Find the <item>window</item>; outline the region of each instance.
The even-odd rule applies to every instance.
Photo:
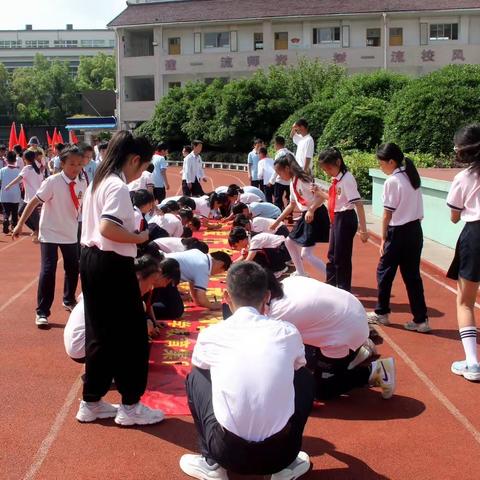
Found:
[[[287,50],[288,48],[288,32],[276,32],[274,35],[274,49],[277,50]]]
[[[153,30],[135,30],[127,32],[124,38],[124,51],[126,57],[135,57],[152,56],[154,55],[153,38]]]
[[[13,48],[21,48],[22,46],[22,41],[20,40],[15,41],[15,40],[10,41],[6,40],[2,41],[0,41],[0,48],[8,48],[6,49]]]
[[[375,47],[380,46],[381,42],[381,29],[379,28],[372,28],[366,30],[366,43],[367,47]]]
[[[263,36],[263,32],[258,32],[260,33],[254,33],[254,50],[263,50],[264,48]]]
[[[390,28],[389,33],[389,45],[392,46],[402,46],[403,44],[403,28]]]
[[[115,40],[109,40],[109,47],[115,47]]]
[[[458,23],[453,23],[451,24],[430,24],[430,31],[429,40],[458,40]]]
[[[216,32],[214,33],[204,33],[203,44],[203,48],[225,48],[230,46],[230,32]]]
[[[340,27],[329,27],[325,28],[313,28],[313,44],[319,44],[340,43]]]
[[[179,37],[173,37],[168,39],[168,54],[171,55],[180,55],[181,53],[181,38]]]
[[[229,78],[227,77],[209,77],[205,78],[205,84],[208,85],[212,84],[215,80],[218,80],[224,84],[227,84],[229,80]]]
[[[168,89],[170,90],[174,88],[181,88],[181,82],[169,82],[168,85]]]
[[[81,47],[88,48],[101,48],[106,46],[106,41],[104,40],[81,40]]]
[[[78,41],[76,40],[54,40],[54,47],[57,48],[76,48],[78,45]]]
[[[125,102],[140,101],[155,101],[154,76],[149,76],[147,77],[125,77]]]

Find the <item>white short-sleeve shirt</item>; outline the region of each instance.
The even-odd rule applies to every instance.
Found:
[[[103,251],[111,251],[123,256],[135,258],[137,253],[137,246],[133,243],[121,243],[110,240],[100,234],[100,221],[105,220],[110,221],[122,227],[130,233],[134,233],[136,229],[134,212],[127,184],[126,185],[124,175],[112,174],[106,178],[97,186],[96,190],[92,193],[92,183],[88,188],[83,205],[83,220],[81,244],[88,247],[95,246]]]
[[[37,174],[34,169],[32,165],[27,165],[21,170],[20,175],[22,178],[25,194],[24,200],[27,204],[32,198],[34,198],[44,179],[44,178],[41,172]]]
[[[297,146],[295,157],[299,165],[303,168],[305,168],[306,159],[308,158],[313,159],[315,146],[314,145],[314,141],[310,134],[303,136],[299,134],[295,134],[293,137],[293,141]]]
[[[251,237],[249,244],[249,251],[256,251],[261,250],[267,248],[277,248],[285,242],[286,238],[280,235],[275,235],[274,233],[270,233],[264,232],[265,233],[260,233]]]
[[[294,371],[305,365],[304,347],[298,330],[291,324],[264,316],[252,307],[242,307],[226,320],[210,327],[200,332],[192,356],[192,364],[203,369],[209,369],[211,373],[213,410],[216,418],[223,427],[232,433],[248,441],[262,441],[283,429],[295,411]]]
[[[154,184],[152,180],[152,175],[149,171],[144,171],[141,176],[137,179],[133,181],[128,184],[128,188],[130,192],[134,192],[143,189],[153,188]]]
[[[386,180],[384,184],[383,195],[383,202],[384,208],[392,213],[392,217],[389,226],[400,226],[413,221],[423,219],[423,202],[421,188],[415,189],[412,186],[404,168],[397,168]]]
[[[250,192],[244,192],[239,195],[239,202],[243,203],[248,205],[255,202],[262,202],[262,200],[259,196],[254,193]]]
[[[184,252],[186,249],[185,245],[182,242],[182,238],[174,237],[167,237],[163,238],[160,238],[153,241],[159,247],[162,252],[167,253],[171,253]]]
[[[212,266],[212,260],[211,256],[196,249],[192,249],[184,252],[169,253],[165,255],[168,258],[172,258],[178,261],[180,268],[181,276],[181,280],[185,282],[192,282],[195,289],[203,290],[207,290]]]
[[[81,359],[85,357],[85,319],[83,295],[80,295],[78,302],[70,314],[70,315],[64,330],[64,343],[67,354],[72,358],[77,359]]]
[[[183,225],[181,219],[175,215],[170,213],[167,213],[162,215],[158,214],[153,216],[149,221],[149,223],[154,223],[165,230],[169,235],[171,237],[181,237],[183,233]]]
[[[361,303],[350,293],[314,279],[305,277],[289,277],[282,281],[284,298],[272,300],[269,309],[269,315],[275,318],[287,320],[296,326],[302,336],[304,343],[320,348],[323,354],[330,358],[341,358],[348,355],[350,350],[356,350],[367,340],[369,333],[368,321],[365,310]]]
[[[339,181],[336,185],[336,190],[337,194],[335,202],[335,212],[341,212],[354,209],[355,203],[361,199],[358,189],[356,180],[351,173],[348,171],[340,174],[335,178]]]
[[[208,196],[203,196],[201,197],[192,199],[196,202],[195,203],[196,207],[194,211],[195,214],[205,218],[210,218],[212,211],[211,213],[209,198]]]
[[[259,161],[258,168],[258,177],[262,180],[264,185],[268,185],[272,177],[276,173],[274,169],[274,160],[268,157]]]
[[[37,198],[43,203],[43,207],[41,211],[39,230],[39,240],[43,243],[70,244],[78,243],[78,228],[79,212],[76,208],[71,194],[69,184],[72,182],[63,171],[47,178],[41,185],[36,194]],[[84,179],[80,180],[77,176],[74,187],[80,206],[86,195],[87,184]]]
[[[447,204],[450,208],[461,212],[461,219],[466,222],[474,222],[480,220],[480,178],[476,173],[472,172],[467,168],[456,175],[451,185],[449,193],[447,197]]]
[[[166,197],[159,205],[160,207],[165,205],[170,201],[177,201],[182,197],[180,196],[169,196],[171,197]]]
[[[261,217],[256,217],[252,219],[251,224],[251,228],[252,232],[259,233],[265,232],[269,233],[273,233],[270,229],[270,227],[277,221],[274,219],[267,218]]]
[[[20,173],[20,169],[15,166],[6,166],[0,169],[0,181],[1,185],[0,192],[0,202],[7,203],[14,203],[18,204],[21,200],[21,193],[20,186],[18,183],[13,186],[8,190],[6,190],[6,186],[18,177]]]
[[[299,179],[294,178],[290,183],[290,197],[292,202],[293,200],[296,204],[298,209],[303,212],[307,211],[310,206],[315,202],[315,194],[312,190],[312,183],[306,182]]]

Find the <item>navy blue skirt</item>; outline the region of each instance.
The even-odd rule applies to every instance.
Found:
[[[297,243],[305,247],[309,247],[313,246],[317,243],[329,243],[330,223],[327,209],[324,204],[315,211],[313,222],[307,223],[305,219],[306,212],[303,212],[302,217],[297,222],[290,233],[289,237]]]
[[[471,282],[480,282],[480,221],[474,222],[467,222],[462,231],[456,244],[455,255],[446,277],[456,280],[460,277]]]

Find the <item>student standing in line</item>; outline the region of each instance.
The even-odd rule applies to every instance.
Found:
[[[290,198],[290,182],[285,180],[281,179],[274,170],[274,171],[270,180],[270,184],[273,185],[274,191],[273,193],[274,197],[274,204],[282,211],[285,209],[284,196],[288,205]],[[281,136],[276,136],[274,142],[274,147],[276,151],[274,160],[276,160],[282,156],[286,155],[287,153],[291,153],[285,146],[285,138]]]
[[[90,422],[100,418],[115,417],[115,422],[120,425],[149,424],[157,423],[165,419],[162,411],[150,409],[139,402],[146,388],[148,369],[148,336],[141,296],[134,265],[138,245],[148,241],[148,232],[135,233],[135,218],[127,184],[139,177],[151,161],[153,150],[147,139],[133,136],[129,131],[119,131],[112,137],[105,155],[85,196],[83,212],[82,250],[80,268],[84,300],[86,333],[86,374],[83,390],[83,397],[76,418],[81,422]],[[113,378],[122,397],[120,407],[103,402],[102,398],[108,391]]]
[[[460,219],[466,222],[457,243],[454,259],[449,269],[447,276],[458,281],[457,297],[457,317],[460,335],[465,354],[465,360],[453,362],[451,368],[453,373],[471,381],[480,381],[480,368],[477,347],[477,332],[475,318],[475,304],[480,282],[480,124],[472,124],[461,129],[457,132],[454,139],[456,156],[458,162],[470,164],[468,168],[457,174],[451,186],[447,199],[447,204],[451,210],[451,221],[456,224]]]
[[[17,183],[13,188],[8,188],[12,183],[19,176],[20,170],[16,165],[16,153],[13,151],[8,151],[6,157],[6,166],[0,169],[0,200],[3,211],[3,233],[6,234],[10,233],[10,224],[13,230],[18,222],[18,217],[19,205],[21,201],[21,194],[20,187]]]
[[[98,153],[95,159],[96,162],[99,167],[100,164],[103,160],[105,155],[108,148],[108,141],[103,141],[105,142],[101,142],[98,146]]]
[[[298,220],[285,243],[296,269],[295,275],[305,276],[304,261],[308,262],[316,269],[323,274],[325,270],[325,264],[313,254],[313,250],[316,243],[328,243],[330,226],[327,210],[323,203],[329,197],[319,189],[312,189],[313,179],[299,165],[292,154],[286,154],[275,161],[274,165],[277,173],[282,179],[290,181],[290,204],[277,219],[271,227],[272,231],[276,230],[284,219],[290,216],[297,207],[302,213],[302,217]]]
[[[83,153],[83,160],[84,158],[82,173],[89,185],[93,180],[94,176],[97,166],[97,164],[94,159],[94,151],[93,146],[86,144],[80,146],[80,148]]]
[[[167,176],[167,171],[168,165],[166,161],[166,157],[168,154],[168,145],[164,142],[157,144],[155,153],[152,159],[153,170],[151,179],[153,183],[153,193],[156,201],[160,203],[166,198],[166,190],[169,190],[170,188]]]
[[[380,146],[376,153],[382,172],[388,176],[384,184],[383,195],[384,210],[382,226],[382,240],[380,248],[381,257],[377,269],[378,295],[377,305],[374,311],[368,314],[371,323],[389,324],[391,288],[399,266],[406,287],[413,319],[403,326],[408,330],[426,333],[431,331],[428,320],[427,308],[425,301],[423,283],[420,273],[420,264],[423,245],[423,235],[421,224],[423,217],[423,202],[421,190],[421,180],[418,172],[412,161],[405,157],[400,148],[394,143],[387,143]]]
[[[13,151],[15,152],[16,156],[16,165],[21,171],[25,165],[23,159],[23,149],[20,144],[19,146],[18,144],[14,146]]]
[[[258,138],[254,140],[254,145],[252,151],[248,153],[247,162],[248,174],[251,186],[258,187],[256,188],[261,188],[261,182],[258,176],[258,169],[259,157],[258,152],[260,148],[264,146],[264,141]]]
[[[18,183],[23,182],[24,192],[24,202],[21,206],[19,212],[21,217],[27,205],[36,195],[44,179],[42,174],[35,159],[37,154],[33,151],[27,150],[24,154],[25,167],[21,171],[16,179],[12,180],[6,187],[7,191]],[[40,217],[41,205],[38,205],[32,212],[30,216],[25,220],[25,224],[32,230],[32,240],[34,243],[38,243],[38,233]]]
[[[310,173],[312,159],[313,159],[315,147],[314,141],[309,132],[308,122],[303,118],[295,122],[291,130],[290,135],[297,147],[295,154],[296,161],[305,172]]]
[[[182,175],[182,190],[184,196],[192,196],[199,197],[204,195],[204,192],[200,183],[200,181],[206,182],[207,180],[204,173],[203,165],[200,153],[202,152],[203,144],[200,140],[194,140],[192,143],[192,152],[187,155],[184,159]]]
[[[48,319],[54,298],[55,288],[55,280],[58,257],[58,248],[62,252],[65,274],[63,300],[64,309],[71,311],[76,303],[75,297],[78,280],[79,269],[78,246],[78,222],[80,207],[87,187],[86,181],[79,178],[83,163],[83,157],[81,152],[76,146],[63,149],[60,158],[61,172],[47,178],[40,187],[25,209],[13,234],[14,239],[19,237],[26,221],[39,205],[43,204],[40,218],[39,233],[41,260],[41,268],[38,287],[36,318],[36,324],[38,328],[48,328]]]
[[[54,157],[51,159],[49,167],[50,167],[50,170],[53,174],[58,173],[61,171],[61,164],[60,160],[61,152],[65,149],[65,145],[64,144],[59,142],[59,143],[55,144],[54,149]]]
[[[273,185],[271,185],[270,181],[275,172],[273,165],[274,163],[273,159],[268,157],[268,151],[265,147],[261,147],[258,152],[259,157],[258,170],[258,175],[259,179],[262,183],[263,190],[265,194],[266,202],[273,203]]]
[[[353,242],[360,222],[360,234],[362,242],[367,242],[369,237],[366,226],[366,219],[364,209],[355,178],[348,170],[340,151],[336,148],[330,148],[321,152],[319,156],[319,165],[332,180],[329,190],[329,197],[328,206],[331,225],[326,279],[326,283],[351,292]]]
[[[267,275],[264,269],[252,262],[240,262],[232,267],[227,276],[227,299],[234,314],[225,321],[209,327],[199,334],[192,357],[192,370],[186,381],[188,401],[200,441],[201,455],[186,454],[180,458],[180,467],[184,473],[198,479],[228,480],[227,470],[241,475],[271,475],[271,480],[296,479],[309,471],[310,457],[301,450],[303,431],[313,404],[314,388],[312,375],[305,367],[304,347],[299,332],[286,318],[281,321],[262,315],[269,297]]]

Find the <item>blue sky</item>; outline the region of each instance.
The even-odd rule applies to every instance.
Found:
[[[15,0],[8,2],[8,8],[3,7],[0,17],[0,30],[24,29],[26,24],[32,24],[34,29],[65,29],[66,23],[72,23],[75,28],[105,28],[106,24],[126,7],[126,0]],[[3,0],[2,4],[8,1]]]

